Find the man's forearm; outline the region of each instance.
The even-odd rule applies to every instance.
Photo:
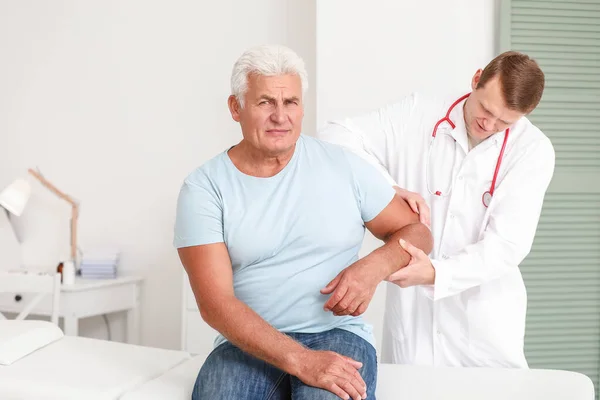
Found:
[[[278,331],[270,325],[248,306],[237,298],[233,297],[225,299],[221,299],[213,304],[210,312],[206,311],[201,314],[208,324],[219,332],[232,343],[244,351],[292,375],[296,375],[299,360],[306,349],[300,344],[286,335]]]
[[[410,262],[411,256],[400,245],[399,240],[404,239],[423,251],[426,255],[431,252],[433,245],[433,240],[430,229],[421,223],[414,223],[406,226],[384,239],[385,244],[365,257],[365,261],[371,264],[380,271],[382,280],[391,274],[404,267]]]

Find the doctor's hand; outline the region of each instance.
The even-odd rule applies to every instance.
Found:
[[[409,264],[387,277],[386,280],[391,282],[403,288],[418,285],[427,285],[434,284],[435,280],[435,270],[428,256],[421,250],[402,239],[400,239],[400,246],[412,256]]]
[[[332,294],[324,306],[324,311],[331,311],[337,316],[349,315],[356,316],[363,314],[366,310],[375,292],[377,285],[382,281],[384,277],[379,277],[374,268],[367,263],[364,258],[357,261],[340,272],[325,288],[321,289],[322,294]]]
[[[420,222],[430,228],[431,226],[430,213],[430,209],[425,200],[420,194],[403,189],[397,186],[394,186],[395,191],[401,198],[407,202],[410,207],[415,213],[419,214],[419,218]]]

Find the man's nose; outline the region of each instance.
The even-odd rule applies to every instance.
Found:
[[[485,123],[483,124],[486,131],[491,131],[493,128],[495,124],[496,119],[485,118],[483,122]]]
[[[284,109],[282,106],[278,105],[273,112],[271,116],[272,120],[280,124],[285,122],[286,118],[286,114]]]

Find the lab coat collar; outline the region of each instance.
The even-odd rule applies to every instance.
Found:
[[[500,149],[502,146],[506,132],[506,130],[505,130],[495,133],[481,143],[478,147],[481,147],[487,150],[487,149],[494,148]]]
[[[455,125],[455,128],[451,131],[451,135],[461,147],[466,155],[469,150],[467,133],[464,118],[464,110],[465,100],[464,100],[455,106],[450,115],[450,118]],[[453,102],[457,99],[453,99],[452,102]]]

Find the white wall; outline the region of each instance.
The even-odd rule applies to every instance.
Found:
[[[411,1],[383,0],[319,0],[317,4],[317,123],[319,127],[329,119],[344,117],[374,109],[397,100],[413,91],[469,91],[470,79],[478,68],[482,68],[494,57],[497,4],[496,0],[433,0]],[[380,285],[365,317],[374,327],[379,351],[380,347],[386,285]],[[381,243],[368,233],[360,255],[365,255]]]
[[[240,139],[239,127],[231,120],[226,107],[232,63],[247,46],[264,43],[284,43],[294,48],[307,62],[310,80],[304,131],[310,134],[327,119],[374,108],[416,89],[465,89],[474,70],[488,62],[493,53],[494,0],[425,0],[418,2],[387,0],[253,0],[191,1],[109,0],[100,2],[24,0],[0,0],[0,189],[35,165],[60,188],[82,201],[79,238],[83,249],[114,244],[122,249],[121,273],[146,277],[142,300],[142,344],[172,348],[179,347],[181,306],[181,267],[171,244],[176,196],[183,177],[192,169]],[[23,262],[51,268],[68,253],[68,207],[36,183],[31,203],[18,222],[24,239]],[[366,317],[374,323],[379,342],[384,294],[379,290]],[[101,318],[83,322],[82,333],[87,336],[107,337]],[[122,320],[112,318],[113,338],[122,339]],[[377,244],[370,236],[364,246],[363,255]]]
[[[317,122],[319,126],[328,119],[372,109],[394,101],[415,90],[469,90],[470,79],[476,70],[483,67],[493,58],[496,0],[432,0],[414,1],[372,0],[368,2],[357,0],[322,0],[317,2],[317,77],[318,81],[317,102]]]
[[[181,266],[171,243],[176,199],[181,182],[191,170],[241,138],[238,126],[231,120],[226,103],[229,92],[229,78],[233,62],[249,46],[266,43],[295,44],[314,75],[314,2],[270,0],[172,1],[127,0],[89,1],[0,0],[0,189],[19,176],[25,176],[27,167],[37,167],[60,188],[81,201],[80,242],[83,249],[116,244],[122,249],[121,273],[129,275],[141,275],[146,278],[142,299],[142,342],[147,345],[179,348],[181,305]],[[53,268],[68,251],[68,229],[69,207],[36,184],[33,198],[22,218],[24,262]],[[107,333],[101,318],[82,323],[82,335],[105,338]],[[307,105],[307,127],[315,126],[315,102]],[[113,337],[120,340],[124,333],[121,327],[113,327]],[[120,318],[113,318],[112,324],[122,325]]]

